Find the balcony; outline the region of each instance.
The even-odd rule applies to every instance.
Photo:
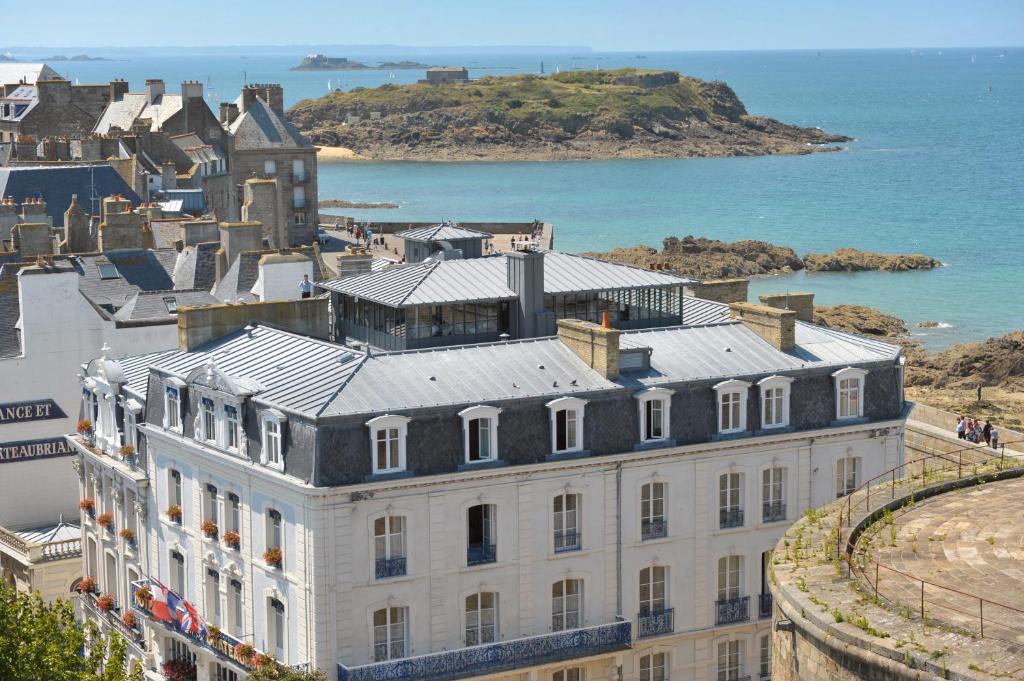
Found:
[[[724,529],[740,527],[744,526],[744,514],[743,509],[738,508],[720,509],[720,529]]]
[[[127,641],[144,652],[146,648],[146,642],[139,626],[130,627],[124,623],[121,614],[121,609],[116,607],[110,610],[105,610],[99,607],[96,595],[91,593],[81,593],[81,600],[84,610],[95,620],[103,623],[118,633]]]
[[[581,534],[577,531],[567,531],[563,532],[554,532],[554,553],[561,553],[579,550],[581,549]]]
[[[638,615],[637,638],[642,638],[674,633],[674,608],[667,608],[659,611],[651,611],[647,613],[641,613]]]
[[[786,519],[786,504],[780,501],[763,503],[763,522],[778,522]]]
[[[78,526],[61,522],[56,525],[25,531],[16,531],[0,526],[0,543],[19,557],[19,562],[27,566],[49,561],[77,558],[81,555],[81,536],[70,536],[80,534]]]
[[[749,621],[749,597],[741,597],[716,601],[715,605],[716,617],[716,625],[724,625]]]
[[[642,520],[642,540],[647,540],[665,537],[667,536],[667,520],[664,518]]]
[[[759,617],[763,619],[772,617],[773,598],[771,593],[761,593],[759,596]]]
[[[496,544],[470,544],[467,548],[467,565],[478,565],[496,562]]]
[[[388,577],[402,576],[406,574],[406,558],[403,556],[388,558],[380,558],[376,559],[375,568],[375,575],[377,579],[390,578]]]
[[[613,623],[463,648],[413,657],[352,667],[339,664],[339,681],[451,681],[482,675],[494,674],[581,658],[614,653],[629,649],[631,640],[631,623],[626,620]]]

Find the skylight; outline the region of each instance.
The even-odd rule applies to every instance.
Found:
[[[177,314],[177,305],[175,297],[164,297],[163,301],[169,314]]]
[[[119,278],[119,274],[115,265],[108,262],[98,263],[98,267],[101,280],[115,279]]]

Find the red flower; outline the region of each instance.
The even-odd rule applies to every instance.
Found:
[[[96,583],[95,578],[89,576],[85,576],[80,580],[79,584],[79,588],[82,593],[93,593],[96,587]]]
[[[282,567],[283,559],[283,554],[280,547],[274,547],[265,551],[263,555],[264,561],[271,566],[279,569]]]
[[[105,528],[109,528],[113,526],[113,518],[112,514],[108,512],[99,515],[96,519],[97,523]]]
[[[254,654],[254,647],[247,643],[240,643],[235,646],[234,650],[235,658],[247,665]]]
[[[240,545],[240,533],[233,531],[229,531],[223,534],[223,538],[224,542],[232,549],[239,549]]]
[[[94,499],[87,497],[81,500],[79,504],[79,508],[87,513],[91,514],[95,509]]]
[[[174,522],[180,523],[182,519],[182,510],[180,506],[176,505],[173,505],[168,508],[166,512],[170,520]]]
[[[109,594],[105,594],[100,596],[96,599],[97,606],[104,611],[108,611],[112,610],[115,604],[115,601],[113,596]]]
[[[78,421],[76,429],[79,434],[86,435],[92,433],[93,429],[93,424],[89,419],[83,419]]]
[[[219,529],[217,525],[214,521],[210,520],[205,520],[201,525],[201,530],[207,537],[212,538],[216,538],[218,533]]]
[[[135,629],[137,626],[137,619],[133,612],[127,609],[122,616],[122,621],[124,625],[130,629]]]
[[[129,543],[135,541],[135,535],[134,531],[128,528],[123,528],[125,529],[120,530],[118,534],[121,538],[125,539]]]

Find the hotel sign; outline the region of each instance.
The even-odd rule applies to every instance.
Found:
[[[35,440],[0,443],[0,463],[13,462],[71,455],[76,452],[71,445],[62,437]]]
[[[66,418],[66,414],[62,410],[52,399],[37,400],[11,403],[0,403],[0,425],[34,421]]]

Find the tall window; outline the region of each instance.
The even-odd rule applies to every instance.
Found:
[[[208,622],[216,626],[221,626],[221,603],[219,586],[220,582],[220,576],[218,571],[213,569],[208,568],[205,582],[206,600],[205,611],[204,615]]]
[[[410,418],[401,416],[385,415],[372,419],[366,423],[370,430],[373,470],[373,474],[383,474],[404,471],[406,466],[405,443],[408,423]]]
[[[785,519],[786,513],[784,491],[785,469],[781,467],[774,467],[763,470],[762,475],[762,500],[763,522],[773,522]]]
[[[719,433],[723,434],[740,432],[746,429],[746,400],[749,383],[737,380],[730,380],[717,384],[714,388],[718,397],[718,419]]]
[[[761,389],[761,427],[767,429],[784,427],[789,425],[789,393],[793,378],[782,376],[771,376],[758,382]]]
[[[225,519],[226,523],[225,532],[230,531],[241,534],[241,525],[240,521],[241,517],[240,499],[235,493],[228,493],[226,496],[227,502],[226,517]]]
[[[303,181],[305,178],[305,174],[304,161],[301,159],[294,159],[293,162],[293,175],[295,181]]]
[[[215,405],[212,399],[204,397],[201,400],[202,422],[203,439],[210,442],[216,442],[216,424]]]
[[[458,413],[463,421],[465,456],[466,463],[497,460],[498,456],[497,447],[497,435],[498,417],[501,412],[498,408],[480,405],[466,409]]]
[[[552,401],[547,404],[551,414],[552,452],[556,453],[578,451],[583,448],[583,434],[582,429],[583,411],[586,401],[576,398],[564,397]]]
[[[664,506],[665,500],[665,483],[657,482],[643,484],[641,491],[641,520],[642,540],[667,536],[667,525]]]
[[[741,569],[742,557],[733,555],[720,558],[718,562],[718,601],[727,601],[736,599],[741,597]]]
[[[167,428],[177,430],[181,429],[180,414],[180,398],[178,389],[173,387],[167,386],[165,392],[165,423]]]
[[[582,627],[582,594],[583,582],[579,579],[565,579],[552,584],[552,631],[558,631]]]
[[[639,577],[640,616],[660,613],[666,609],[666,568],[661,565],[641,569]]]
[[[761,679],[768,679],[771,675],[771,635],[765,635],[760,638],[759,673]]]
[[[401,516],[386,516],[378,518],[374,521],[375,573],[377,578],[381,578],[406,574],[405,551],[405,518]]]
[[[719,496],[720,528],[730,528],[743,526],[742,494],[742,473],[727,473],[720,475]]]
[[[717,681],[737,681],[741,678],[742,664],[742,642],[738,640],[732,640],[728,641],[723,641],[718,644],[717,677]]]
[[[242,584],[240,581],[232,579],[230,583],[229,595],[230,601],[229,611],[231,620],[230,625],[230,632],[237,637],[242,636],[243,630],[243,615]]]
[[[267,175],[274,175],[277,169],[276,166],[276,161],[272,160],[265,160],[264,163],[264,173]]]
[[[662,440],[669,437],[669,423],[671,396],[674,391],[662,388],[651,388],[641,391],[634,396],[639,400],[640,438],[642,442]]]
[[[180,595],[184,597],[186,584],[185,579],[185,560],[183,554],[177,551],[172,551],[170,555],[170,565],[171,589]]]
[[[218,501],[217,497],[218,493],[217,487],[211,484],[206,485],[204,504],[206,515],[205,519],[217,523],[219,522],[218,505]]]
[[[264,462],[269,465],[280,467],[282,463],[281,454],[281,423],[277,418],[271,417],[267,417],[263,419],[263,432]]]
[[[267,549],[278,547],[282,547],[282,519],[281,515],[277,510],[269,509],[266,516],[266,545]]]
[[[556,670],[552,675],[552,681],[584,681],[583,669],[578,667]]]
[[[491,421],[487,418],[472,419],[469,423],[469,444],[468,457],[470,461],[490,460],[493,456],[491,449],[490,435],[491,429]]]
[[[663,653],[655,653],[646,655],[640,657],[640,681],[668,681],[669,678],[667,668],[667,656]]]
[[[182,489],[182,478],[179,471],[172,469],[168,472],[169,494],[170,505],[181,507],[183,498]]]
[[[233,405],[224,405],[225,446],[229,449],[238,450],[240,439],[239,435],[240,425],[237,407]]]
[[[375,662],[404,658],[406,654],[406,641],[407,637],[406,624],[406,609],[399,607],[391,607],[375,611],[373,615],[373,657]]]
[[[467,597],[465,602],[466,612],[465,645],[469,646],[497,642],[497,608],[498,594],[491,592],[480,592]]]
[[[285,606],[281,601],[271,598],[268,603],[267,623],[268,623],[268,641],[273,647],[275,657],[280,660],[285,659],[285,643],[287,630],[285,616]]]
[[[556,553],[567,551],[577,550],[581,548],[581,536],[579,522],[580,516],[581,494],[564,493],[554,497],[553,506],[554,549]]]
[[[399,469],[399,430],[396,428],[385,428],[378,431],[376,437],[376,446],[377,468],[380,471],[395,470]]]
[[[577,449],[577,412],[573,409],[561,409],[556,414],[556,451],[565,451]]]
[[[472,565],[496,562],[496,542],[495,538],[496,506],[489,504],[471,506],[467,511],[467,564]]]
[[[836,498],[847,496],[857,489],[860,473],[860,457],[844,457],[836,461]]]
[[[867,374],[866,370],[849,367],[832,373],[836,388],[836,415],[837,419],[857,418],[863,416],[863,396],[864,382]]]

